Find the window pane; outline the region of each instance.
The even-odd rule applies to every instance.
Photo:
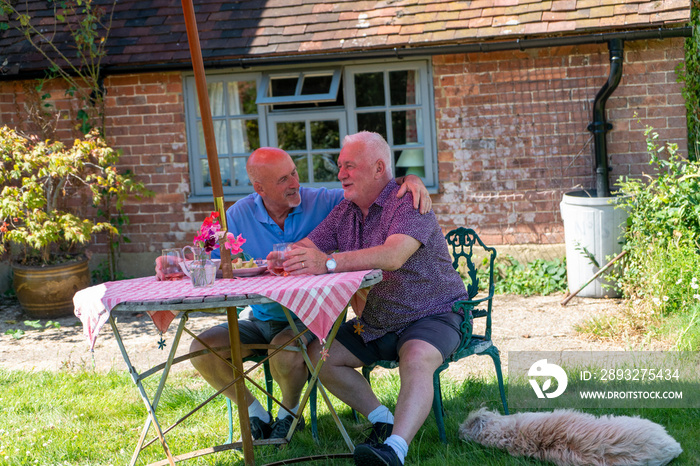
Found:
[[[417,113],[416,110],[410,110],[408,111],[398,111],[392,112],[392,124],[393,140],[394,144],[418,143]]]
[[[259,143],[258,124],[257,120],[231,120],[230,122],[232,143],[233,145],[233,153],[242,153],[251,152],[259,147]]]
[[[298,80],[298,77],[291,77],[287,78],[270,78],[270,95],[274,97],[287,96],[291,96],[295,95],[296,88]]]
[[[391,105],[411,105],[416,103],[416,70],[405,70],[403,71],[393,71],[389,73],[390,97]]]
[[[340,133],[338,120],[330,120],[326,121],[311,121],[310,126],[312,145],[312,149],[325,149],[340,148],[340,142],[339,137]]]
[[[226,121],[213,121],[213,126],[217,147],[217,151],[219,155],[228,153],[228,149],[227,136],[225,131],[226,129]],[[207,155],[206,146],[202,122],[200,120],[197,124],[198,129],[199,151],[199,155]]]
[[[217,82],[207,84],[209,101],[210,101],[211,113],[212,116],[221,116],[225,115],[225,104],[223,90],[223,82]]]
[[[250,120],[244,120],[245,124],[247,139],[246,152],[250,152],[260,147],[259,123],[257,119],[252,119]]]
[[[230,159],[226,158],[219,160],[220,177],[222,186],[231,186],[231,178]],[[202,183],[204,187],[212,187],[210,174],[208,160],[206,159],[201,159],[201,169]]]
[[[387,134],[386,121],[384,112],[375,112],[373,113],[361,113],[357,115],[358,125],[358,131],[369,131],[379,133],[387,140]]]
[[[236,157],[232,159],[233,167],[233,178],[234,186],[240,187],[243,186],[251,186],[246,170],[246,165],[247,157]]]
[[[361,73],[355,74],[355,90],[357,105],[358,107],[377,106],[383,106],[385,102],[384,87],[383,82],[384,76],[382,72],[377,72],[375,73]]]
[[[308,168],[308,159],[306,155],[298,155],[296,156],[291,156],[297,168],[297,171],[299,175],[299,183],[309,183]]]
[[[301,95],[324,94],[329,94],[332,81],[332,75],[327,75],[325,76],[309,76],[305,77],[302,84]]]
[[[396,169],[394,175],[396,177],[404,176],[410,174],[414,174],[420,177],[425,177],[425,171],[424,152],[423,148],[417,147],[412,148],[408,148],[403,150],[394,151],[394,159]]]
[[[257,91],[255,81],[235,81],[228,83],[229,105],[229,115],[253,114],[257,114],[257,107],[256,103]]]
[[[228,145],[228,138],[226,132],[226,121],[219,120],[213,122],[214,133],[215,135],[217,151],[219,155],[225,154],[229,154]]]
[[[213,126],[215,137],[217,144],[217,149],[218,154],[226,154],[228,146],[225,131],[225,121],[214,121]],[[205,139],[202,122],[200,120],[197,124],[198,130],[199,152],[200,155],[207,155]]]
[[[339,170],[338,169],[337,162],[339,154],[335,153],[336,154],[313,154],[314,182],[329,182],[338,181],[337,175]]]
[[[277,133],[278,147],[286,151],[301,150],[306,150],[306,143],[305,126],[304,122],[284,122],[280,123],[277,123]]]

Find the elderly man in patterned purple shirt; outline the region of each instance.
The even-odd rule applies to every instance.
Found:
[[[339,272],[379,268],[383,270],[384,279],[370,290],[363,309],[354,309],[360,317],[344,323],[332,345],[320,375],[321,381],[333,394],[369,419],[374,428],[366,441],[355,448],[354,458],[357,465],[402,465],[409,445],[430,412],[433,394],[432,378],[435,370],[459,345],[462,316],[452,311],[452,302],[468,298],[463,282],[453,267],[444,237],[433,212],[422,215],[413,209],[410,195],[397,200],[396,193],[399,188],[391,173],[391,151],[385,140],[377,133],[361,132],[345,138],[338,162],[345,198],[309,236],[297,243],[284,264],[290,274]],[[395,417],[378,399],[357,368],[377,361],[399,359],[401,383]],[[317,340],[308,352],[318,361],[321,348]]]

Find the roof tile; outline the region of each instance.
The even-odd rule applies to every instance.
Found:
[[[249,57],[360,50],[497,40],[510,40],[566,34],[619,31],[687,25],[690,15],[690,2],[686,0],[344,0],[324,2],[317,0],[198,0],[195,7],[202,50],[205,57],[222,61]],[[120,0],[116,4],[109,41],[109,51],[103,62],[107,66],[137,66],[143,63],[181,63],[185,65],[190,61],[180,0]],[[8,79],[27,71],[40,71],[47,66],[42,58],[15,29],[0,32],[0,56],[9,58],[0,78]],[[35,22],[50,27],[51,11],[47,11],[44,0],[22,0],[21,4]],[[55,40],[67,49],[65,32],[59,30]]]
[[[616,16],[628,14],[637,13],[639,5],[630,3],[620,4],[614,5],[613,15]]]
[[[689,12],[678,10],[675,11],[663,12],[650,15],[653,22],[661,21],[666,22],[681,20],[690,21],[690,16]]]
[[[551,11],[566,11],[575,10],[577,5],[577,0],[556,0],[552,2]]]
[[[555,22],[549,22],[547,26],[547,32],[558,32],[575,30],[576,26],[576,21],[559,21]]]
[[[607,17],[614,15],[614,6],[610,5],[611,6],[603,6],[590,9],[590,18],[594,18]]]

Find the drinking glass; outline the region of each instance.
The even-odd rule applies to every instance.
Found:
[[[179,280],[183,278],[185,274],[180,265],[183,260],[181,249],[175,248],[171,248],[169,249],[163,249],[161,256],[161,265],[164,276],[164,280]]]
[[[273,244],[272,259],[272,274],[280,276],[284,274],[284,268],[283,264],[287,257],[287,252],[291,250],[292,243],[286,242],[280,243]]]

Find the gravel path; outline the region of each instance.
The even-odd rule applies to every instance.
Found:
[[[505,372],[508,351],[523,350],[622,350],[627,348],[608,342],[588,341],[574,331],[574,325],[599,314],[621,312],[623,301],[612,299],[573,298],[566,307],[561,307],[562,294],[527,297],[500,294],[494,301],[493,326],[493,340],[500,350]],[[23,324],[28,319],[22,312],[16,300],[4,298],[0,304],[0,367],[7,369],[36,370],[76,369],[83,367],[104,371],[112,369],[122,370],[126,367],[108,323],[100,332],[94,351],[90,352],[79,321],[74,317],[59,318],[61,329],[50,327],[40,330]],[[136,369],[142,370],[164,360],[175,332],[175,322],[164,335],[167,345],[165,351],[158,348],[160,335],[144,313],[119,316],[118,326]],[[459,379],[484,370],[493,371],[490,358],[467,358],[449,367],[450,376]],[[189,327],[195,333],[225,321],[225,317],[198,313],[191,317]],[[17,340],[4,332],[9,329],[22,329],[26,333]],[[178,355],[188,348],[191,337],[184,334]],[[192,369],[188,363],[177,365],[175,370]],[[47,321],[42,319],[39,323],[43,328]]]

